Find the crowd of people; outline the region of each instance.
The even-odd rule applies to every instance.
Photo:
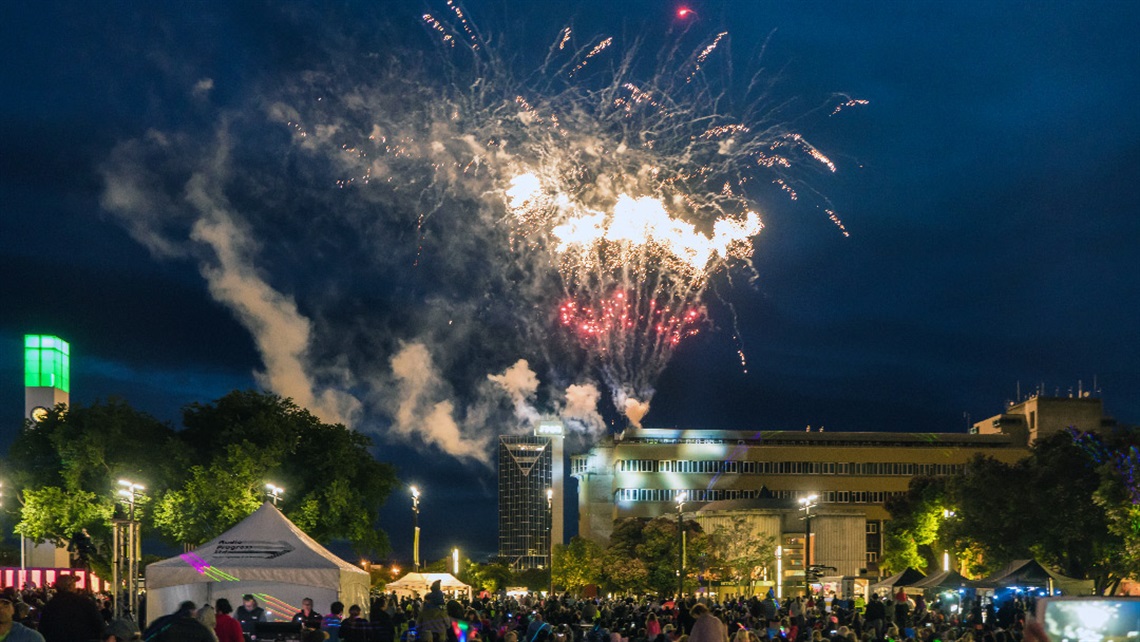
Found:
[[[1012,599],[996,608],[968,602],[927,603],[921,595],[908,596],[904,591],[882,598],[843,600],[831,593],[780,600],[774,595],[728,598],[687,596],[679,600],[646,598],[577,598],[565,593],[548,598],[532,594],[518,597],[486,595],[471,600],[444,596],[438,581],[424,598],[398,598],[393,594],[376,596],[369,605],[333,603],[324,612],[308,597],[292,619],[302,642],[624,642],[1022,642],[1028,613],[1032,613],[1033,602]],[[53,589],[7,590],[0,594],[0,639],[4,642],[70,642],[92,640],[107,642],[250,642],[268,616],[253,595],[245,595],[237,609],[224,597],[211,604],[182,603],[174,612],[154,618],[144,632],[128,619],[112,619],[109,601],[76,592],[73,578],[63,577]]]

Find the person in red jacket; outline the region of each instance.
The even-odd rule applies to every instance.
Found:
[[[215,603],[216,617],[216,622],[214,632],[218,639],[218,642],[244,642],[243,631],[240,623],[236,619],[232,617],[233,608],[227,599],[223,598],[219,598]]]

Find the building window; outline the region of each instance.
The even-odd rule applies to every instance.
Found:
[[[865,553],[866,557],[866,563],[876,563],[878,559],[878,553],[874,551],[869,551]]]
[[[866,534],[874,534],[878,533],[878,522],[866,522]]]

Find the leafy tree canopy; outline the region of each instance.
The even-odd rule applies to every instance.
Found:
[[[556,545],[554,549],[552,569],[555,586],[578,594],[587,586],[598,583],[601,577],[600,568],[602,561],[603,550],[596,542],[579,537],[573,537],[567,546]]]
[[[888,503],[892,517],[884,537],[884,563],[895,571],[909,565],[921,568],[933,562],[940,549],[954,551],[968,574],[985,575],[1016,559],[1034,558],[1070,577],[1094,580],[1098,592],[1113,590],[1126,575],[1140,572],[1140,495],[1131,472],[1140,461],[1135,445],[1138,437],[1132,430],[1096,437],[1073,431],[1058,433],[1035,442],[1030,456],[1012,465],[979,456],[967,463],[963,474],[945,478],[914,478],[907,494]]]
[[[343,426],[326,424],[290,400],[262,392],[235,391],[213,402],[188,406],[183,413],[184,430],[179,431],[119,401],[99,402],[91,406],[56,407],[41,424],[27,423],[10,450],[8,470],[21,502],[20,531],[36,540],[66,541],[78,528],[87,528],[105,553],[118,479],[127,478],[147,487],[139,511],[144,527],[175,543],[201,544],[232,526],[261,505],[267,481],[286,488],[280,507],[290,519],[318,541],[346,538],[360,554],[383,554],[388,549],[387,534],[375,527],[379,509],[398,483],[393,466],[379,462],[370,454],[370,439]]]

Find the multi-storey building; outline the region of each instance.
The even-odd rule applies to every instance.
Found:
[[[563,519],[564,475],[563,426],[556,422],[542,422],[532,435],[500,436],[498,449],[499,557],[516,569],[525,569],[549,566],[553,543],[563,543],[564,531]]]
[[[621,437],[608,437],[584,454],[572,457],[572,473],[579,481],[579,535],[605,543],[618,517],[658,517],[675,512],[675,499],[684,492],[687,510],[697,512],[712,502],[766,498],[795,500],[816,494],[823,525],[829,512],[845,519],[853,512],[862,517],[866,548],[854,555],[846,543],[842,556],[846,573],[858,570],[874,575],[882,548],[881,527],[889,516],[883,504],[893,495],[905,493],[913,476],[953,474],[962,470],[969,459],[980,454],[1011,463],[1029,454],[1027,443],[1017,435],[999,434],[900,433],[630,429]],[[861,558],[864,563],[855,570],[853,562]],[[779,528],[787,531],[790,523],[784,520]]]
[[[609,538],[615,519],[626,517],[657,517],[674,512],[676,497],[684,495],[686,510],[708,530],[729,519],[746,517],[756,534],[770,536],[781,541],[787,554],[784,570],[802,574],[805,544],[842,575],[875,575],[882,548],[882,527],[889,516],[884,504],[891,496],[906,492],[913,476],[948,475],[962,471],[967,461],[980,454],[1011,464],[1028,455],[1033,442],[1070,427],[1090,431],[1112,428],[1117,422],[1104,414],[1102,401],[1082,392],[1073,397],[1049,397],[1038,394],[1008,404],[1004,413],[974,424],[969,434],[945,433],[904,433],[639,429],[608,437],[587,452],[572,458],[572,475],[579,480],[579,535],[603,543]],[[806,542],[796,510],[796,500],[817,495],[816,521],[821,531]]]

